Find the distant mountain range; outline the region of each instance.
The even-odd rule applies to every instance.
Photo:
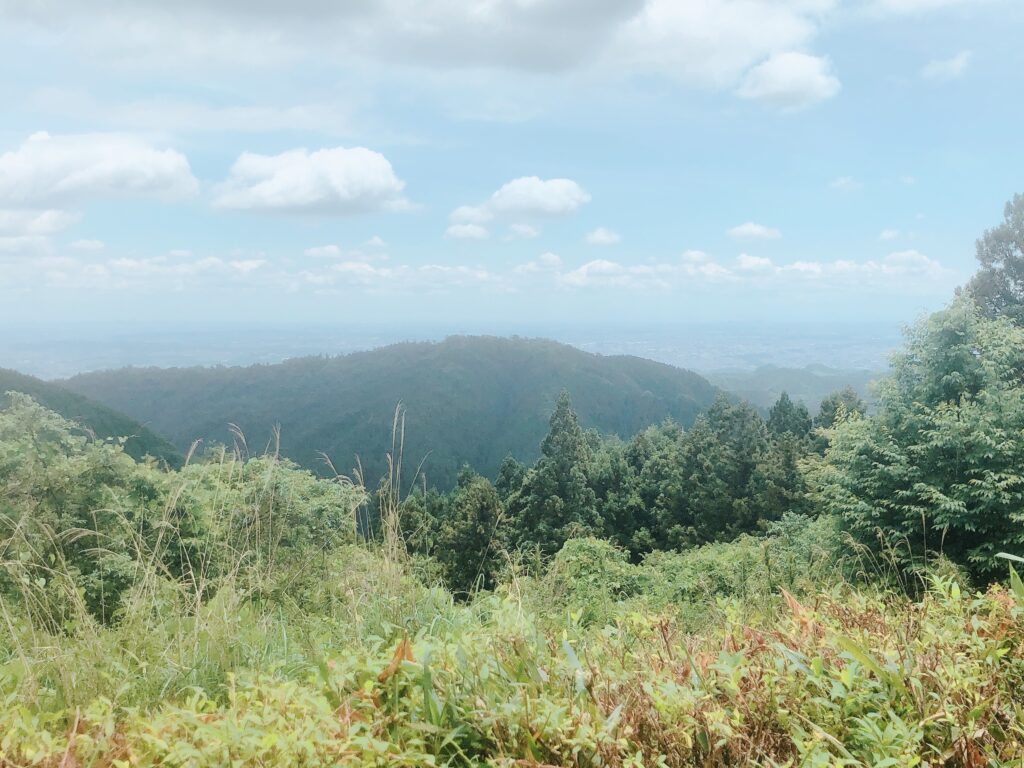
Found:
[[[182,454],[169,442],[138,422],[108,407],[56,384],[6,369],[0,369],[0,407],[4,407],[7,401],[6,393],[13,391],[32,396],[39,403],[81,426],[84,430],[100,438],[127,438],[124,445],[126,452],[138,459],[148,455],[164,460],[172,466],[179,466],[183,459]]]
[[[78,375],[61,383],[70,390],[144,422],[185,452],[195,439],[233,444],[231,425],[238,425],[253,453],[270,445],[274,428],[279,425],[281,453],[316,471],[325,471],[322,454],[328,455],[340,472],[347,474],[359,455],[369,483],[385,471],[385,454],[391,449],[393,417],[399,402],[405,410],[405,478],[422,462],[428,483],[449,487],[463,463],[493,477],[506,454],[527,462],[536,458],[555,401],[562,389],[569,391],[584,426],[627,438],[646,426],[670,417],[687,427],[720,391],[697,373],[636,357],[597,355],[551,341],[519,338],[451,337],[441,342],[406,343],[340,356],[299,358],[276,364],[241,367],[131,368]]]
[[[843,370],[821,365],[811,365],[801,368],[789,368],[767,365],[751,370],[723,370],[704,373],[710,381],[742,399],[746,400],[763,411],[767,411],[785,390],[793,400],[802,401],[814,414],[823,398],[837,390],[850,386],[869,404],[874,401],[871,384],[884,376],[885,371],[859,370]]]

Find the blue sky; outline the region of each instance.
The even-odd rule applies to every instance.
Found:
[[[466,329],[503,322],[615,322],[905,320],[942,305],[973,270],[973,239],[998,223],[1005,200],[1024,187],[1024,52],[1024,4],[1012,0],[380,0],[376,2],[185,0],[168,13],[163,2],[0,1],[0,99],[0,320],[74,325],[91,321],[160,324],[242,321],[449,323]]]

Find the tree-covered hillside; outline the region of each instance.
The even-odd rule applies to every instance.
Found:
[[[341,473],[349,473],[358,453],[368,478],[384,472],[384,456],[392,447],[392,426],[397,403],[405,406],[405,466],[414,469],[421,461],[429,483],[450,487],[465,462],[492,477],[508,454],[526,462],[535,459],[548,426],[548,418],[561,391],[569,392],[584,427],[628,438],[645,427],[670,418],[687,427],[714,399],[718,391],[697,373],[629,356],[598,356],[555,342],[517,338],[453,337],[439,343],[406,343],[343,356],[298,358],[281,364],[244,367],[157,369],[128,369],[80,375],[65,382],[69,388],[147,422],[185,451],[195,438],[232,443],[230,424],[238,425],[254,453],[265,449],[276,424],[281,426],[281,453],[316,471],[324,468],[320,453],[328,455]]]
[[[864,399],[871,401],[871,385],[885,374],[881,371],[837,369],[822,365],[811,365],[801,368],[788,368],[764,364],[753,370],[722,370],[704,373],[710,381],[766,412],[785,391],[795,401],[803,402],[812,412],[817,410],[824,399],[833,392],[849,387]]]
[[[30,395],[39,403],[100,438],[126,438],[124,444],[125,452],[137,459],[147,455],[167,461],[171,466],[179,466],[183,456],[171,443],[136,421],[108,407],[55,384],[11,370],[0,368],[0,407],[6,407],[8,400],[6,393],[12,391]]]

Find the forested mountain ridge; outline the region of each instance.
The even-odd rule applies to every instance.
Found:
[[[872,384],[884,376],[884,371],[840,369],[822,365],[809,365],[802,368],[790,368],[771,365],[764,365],[752,370],[719,370],[702,372],[712,383],[747,401],[765,413],[777,400],[784,391],[793,399],[804,403],[811,412],[816,411],[824,399],[833,392],[849,387],[870,403],[872,399]]]
[[[100,403],[55,384],[12,370],[0,368],[0,408],[6,407],[8,399],[5,393],[13,391],[29,395],[41,404],[100,438],[125,438],[124,451],[137,460],[147,455],[167,461],[171,466],[179,466],[183,458],[177,449],[165,439],[129,417]]]
[[[348,473],[358,453],[370,480],[384,470],[384,454],[391,449],[391,433],[396,405],[401,402],[406,412],[404,457],[408,472],[423,461],[428,482],[450,487],[461,465],[468,463],[492,477],[507,454],[527,462],[536,459],[553,405],[561,391],[569,391],[584,427],[628,438],[645,427],[670,418],[687,427],[714,399],[719,390],[696,373],[636,357],[594,355],[560,343],[536,339],[459,336],[436,342],[405,343],[341,356],[304,357],[273,365],[200,368],[132,368],[79,375],[63,382],[68,388],[147,422],[184,451],[196,438],[231,443],[230,423],[239,426],[254,452],[264,449],[276,424],[281,426],[281,453],[314,470],[324,469],[321,453],[329,456],[341,472]]]

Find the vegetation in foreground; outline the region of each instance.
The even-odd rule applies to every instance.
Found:
[[[599,539],[571,539],[539,570],[508,557],[494,589],[457,603],[432,575],[432,561],[407,556],[394,507],[385,506],[379,541],[359,541],[355,533],[362,489],[318,478],[272,456],[246,460],[218,451],[175,472],[130,459],[119,446],[74,436],[70,424],[22,396],[0,415],[0,470],[4,477],[0,764],[12,766],[427,765],[1017,765],[1024,754],[1024,589],[1019,580],[974,592],[953,564],[932,562],[915,599],[877,573],[870,584],[857,576],[864,568],[833,516],[786,515],[762,534],[676,552],[660,551],[632,564],[627,552]]]

